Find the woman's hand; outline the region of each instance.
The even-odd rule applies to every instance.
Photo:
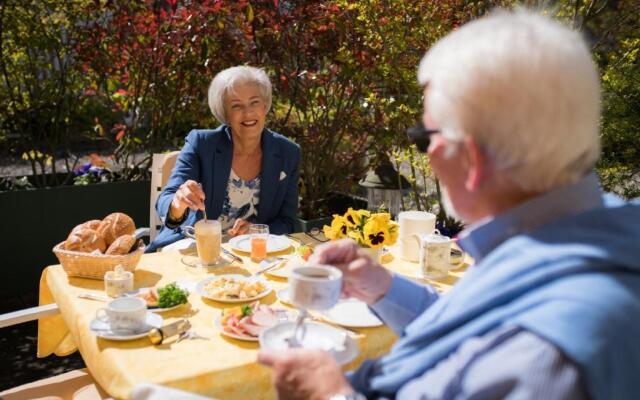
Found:
[[[230,237],[233,237],[247,233],[251,224],[251,223],[243,219],[237,219],[234,224],[234,226],[230,229],[227,232]]]
[[[205,195],[200,185],[195,180],[188,180],[182,184],[175,193],[170,206],[170,215],[172,219],[181,219],[187,208],[188,208],[194,211],[205,209],[204,201],[205,199]]]
[[[382,298],[390,288],[392,281],[392,275],[388,270],[369,258],[366,252],[362,251],[353,240],[343,239],[318,246],[309,260],[310,263],[331,265],[340,269],[343,273],[343,295],[357,298],[369,304],[373,304]]]

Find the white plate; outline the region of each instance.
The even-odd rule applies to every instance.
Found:
[[[216,318],[215,323],[216,328],[219,329],[220,333],[224,336],[240,340],[258,342],[259,338],[254,336],[237,334],[230,332],[224,330],[222,324],[221,325],[222,314]],[[289,320],[294,320],[297,314],[291,310],[279,309],[277,310],[282,313],[283,317],[282,318],[284,321]]]
[[[292,246],[292,242],[286,237],[277,235],[270,234],[267,241],[267,253],[277,252],[284,250]],[[230,245],[234,250],[249,253],[251,252],[251,241],[250,243],[251,236],[247,234],[248,235],[241,235],[234,237],[229,240]]]
[[[253,278],[236,274],[223,274],[225,275],[220,275],[209,277],[199,282],[196,286],[196,292],[203,297],[208,299],[226,303],[242,303],[251,302],[266,296],[272,291],[272,289],[265,280],[260,277]],[[214,297],[208,294],[205,289],[205,285],[209,282],[222,278],[230,279],[231,278],[248,281],[260,281],[266,286],[265,290],[256,296],[242,299],[238,298],[220,298]]]
[[[281,303],[291,305],[291,301],[289,295],[289,290],[287,287],[286,289],[277,290],[276,295],[277,298]]]
[[[161,313],[170,311],[175,309],[185,304],[189,304],[188,303],[179,304],[171,307],[163,308],[155,307],[151,307],[147,306],[148,311],[155,313]],[[133,291],[125,293],[126,296],[133,297],[137,297],[141,294],[145,294],[151,289],[148,287],[144,288],[138,288]],[[185,289],[185,288],[178,285],[181,289]]]
[[[358,355],[359,351],[357,344],[344,330],[324,324],[312,322],[305,322],[307,331],[301,347],[308,348],[313,348],[325,350],[332,354],[338,363],[342,365],[349,363]],[[295,326],[295,322],[284,322],[265,330],[260,334],[259,339],[260,347],[268,349],[279,350],[288,349],[289,345],[286,340],[292,335]]]
[[[319,312],[323,317],[331,322],[342,326],[359,328],[370,327],[375,327],[383,325],[383,322],[374,314],[370,310],[365,302],[352,298],[342,300],[331,309]]]
[[[145,337],[150,330],[154,328],[159,328],[162,326],[163,318],[155,313],[148,311],[146,315],[146,322],[147,326],[145,329],[138,331],[128,331],[112,330],[108,323],[96,319],[92,320],[89,327],[92,333],[99,337],[109,340],[122,341],[134,340],[140,338]]]

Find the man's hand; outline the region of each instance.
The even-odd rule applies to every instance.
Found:
[[[170,214],[173,219],[181,219],[187,209],[188,208],[194,211],[205,209],[204,201],[205,199],[205,195],[200,185],[195,180],[186,180],[179,188],[174,195],[170,207]]]
[[[243,219],[237,219],[234,224],[234,226],[230,229],[227,232],[230,237],[233,237],[247,233],[251,224],[251,223]]]
[[[258,355],[258,362],[273,368],[273,377],[274,385],[278,393],[278,398],[282,400],[326,400],[336,394],[350,394],[353,390],[344,376],[339,366],[331,355],[323,351],[297,348],[293,349],[275,351],[271,350],[261,350]]]
[[[343,271],[343,295],[357,298],[369,304],[375,303],[386,294],[392,284],[392,276],[390,272],[369,258],[365,252],[359,249],[356,243],[348,238],[328,243],[317,247],[310,259],[309,263],[333,265]]]

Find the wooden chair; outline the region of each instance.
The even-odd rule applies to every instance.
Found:
[[[176,163],[179,151],[173,151],[173,152],[158,154],[153,154],[150,202],[150,219],[149,236],[151,241],[154,239],[164,223],[157,214],[155,209],[155,205],[162,190],[166,185],[170,177],[172,171]]]

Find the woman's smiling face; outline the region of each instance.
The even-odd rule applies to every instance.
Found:
[[[232,90],[227,91],[224,103],[227,122],[231,128],[234,135],[245,138],[256,137],[260,137],[265,125],[266,111],[266,103],[257,85],[250,83],[236,85]]]

